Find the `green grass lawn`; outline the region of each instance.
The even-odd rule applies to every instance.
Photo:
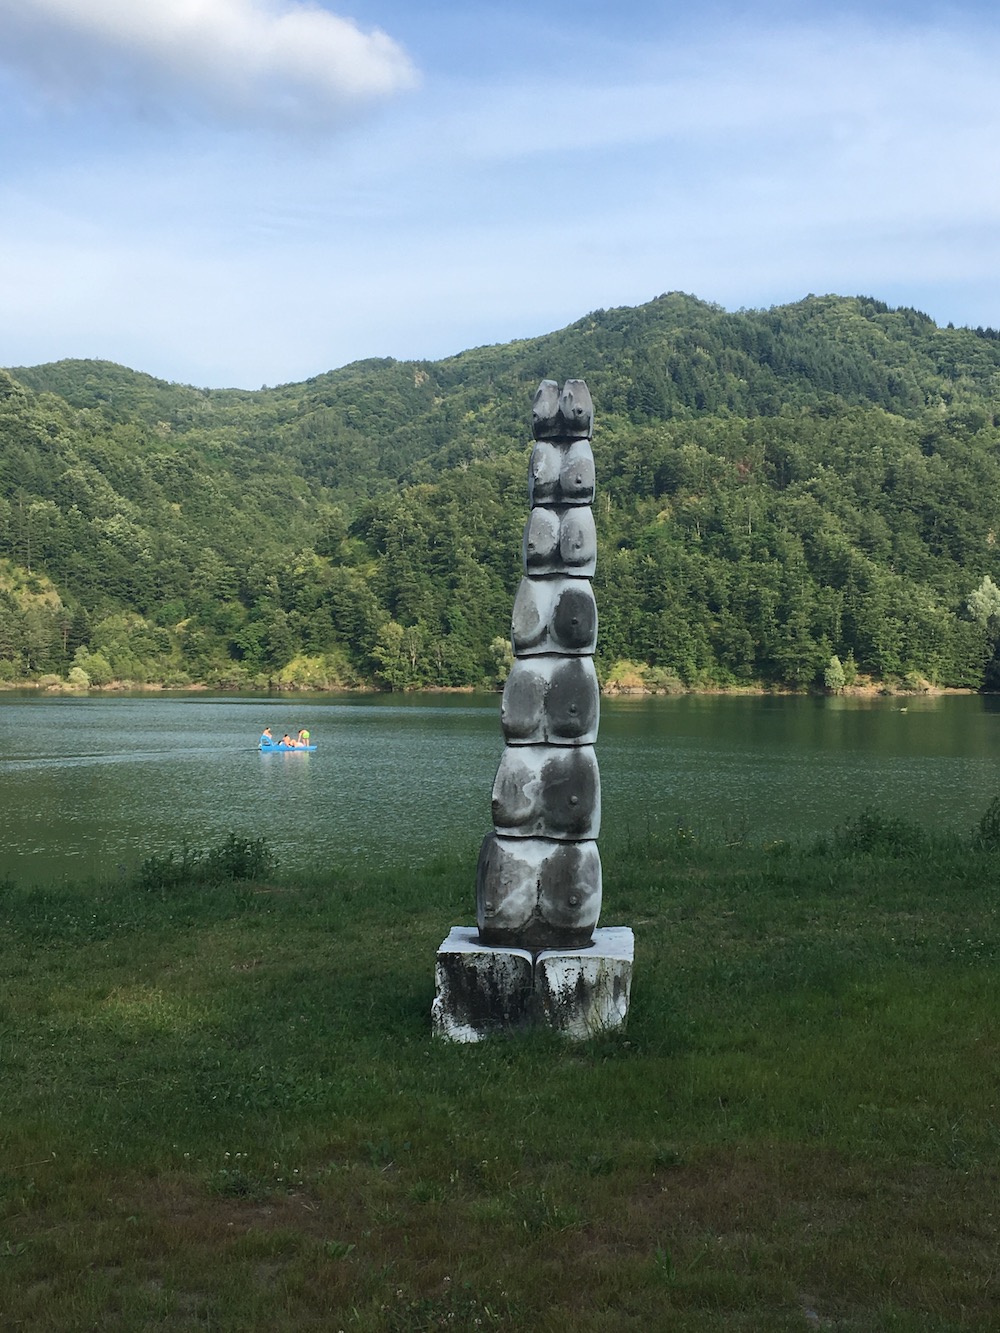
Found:
[[[226,851],[147,864],[138,882],[30,891],[8,883],[0,898],[0,1137],[0,1328],[7,1330],[540,1330],[993,1330],[1000,1326],[1000,1085],[997,831],[985,818],[979,839],[928,836],[870,814],[816,846],[753,846],[681,830],[603,842],[606,925],[631,924],[637,940],[631,1015],[626,1032],[576,1046],[543,1033],[462,1047],[430,1038],[434,954],[451,925],[472,923],[475,856],[394,874],[329,873],[296,880],[270,876],[264,855],[237,869],[254,880],[213,882],[226,870]]]

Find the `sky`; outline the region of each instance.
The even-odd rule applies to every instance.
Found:
[[[301,380],[361,358],[437,359],[474,347],[552,332],[599,308],[636,305],[677,289],[732,309],[770,307],[816,293],[863,294],[924,311],[940,324],[1000,326],[1000,13],[996,0],[825,0],[532,0],[0,0],[0,366],[26,366],[68,357],[100,358],[196,387],[257,387]]]

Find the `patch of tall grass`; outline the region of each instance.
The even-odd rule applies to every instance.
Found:
[[[230,833],[222,844],[204,851],[191,849],[186,843],[177,855],[172,851],[164,855],[152,854],[141,862],[136,878],[139,888],[149,891],[164,891],[191,884],[217,884],[229,881],[248,881],[263,878],[274,866],[274,857],[263,838],[253,839]]]

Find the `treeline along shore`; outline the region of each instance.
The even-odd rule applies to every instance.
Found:
[[[676,292],[639,307],[594,312],[558,333],[429,362],[363,361],[300,383],[253,391],[189,388],[105,362],[76,360],[0,372],[0,682],[86,690],[110,685],[274,689],[497,687],[510,664],[506,630],[520,570],[531,398],[540,378],[585,377],[596,402],[599,672],[607,690],[994,688],[1000,679],[1000,410],[1000,337],[994,329],[939,328],[924,314],[868,298],[812,297],[788,306],[732,313]]]

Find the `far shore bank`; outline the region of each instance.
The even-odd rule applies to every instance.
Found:
[[[312,683],[291,684],[271,682],[265,685],[197,682],[175,683],[115,680],[103,685],[80,686],[67,681],[44,678],[39,680],[0,681],[0,693],[32,691],[42,694],[85,697],[91,695],[138,694],[265,694],[273,696],[311,694],[501,694],[502,686],[457,686],[425,685],[399,691],[386,690],[372,683],[323,685]],[[930,697],[987,693],[968,687],[939,686],[923,681],[915,684],[899,681],[877,681],[867,679],[835,690],[819,687],[796,687],[758,683],[734,685],[710,684],[695,686],[676,684],[664,686],[631,680],[626,683],[611,679],[600,686],[604,698],[633,698],[691,696],[790,696],[878,698],[883,697]]]
[[[691,695],[704,696],[753,696],[852,697],[869,698],[905,696],[912,697],[928,697],[948,695],[966,695],[985,692],[966,687],[955,687],[927,685],[915,687],[889,682],[868,682],[833,690],[822,688],[797,688],[780,686],[758,685],[684,687],[679,689],[667,689],[645,686],[621,687],[613,683],[602,686],[601,694],[608,698]]]

